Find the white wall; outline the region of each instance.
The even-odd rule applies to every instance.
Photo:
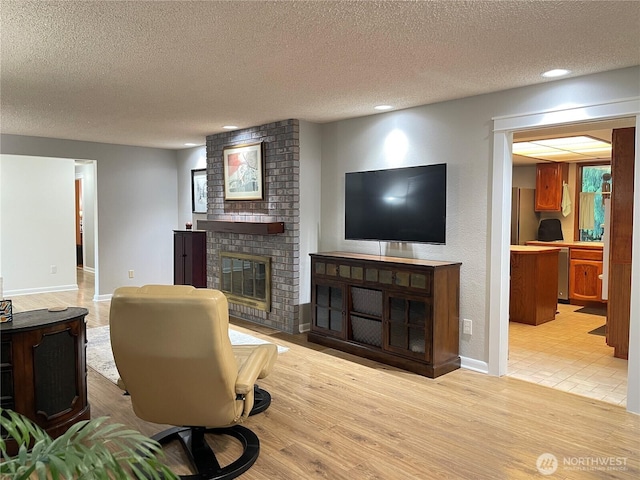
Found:
[[[2,226],[0,237],[0,251],[2,270],[0,274],[4,280],[4,294],[9,297],[18,294],[77,289],[75,242],[75,174],[74,161],[66,159],[9,155],[0,155],[1,182],[0,195]]]
[[[317,252],[319,243],[321,214],[321,188],[320,184],[322,155],[322,143],[321,138],[322,130],[321,125],[300,121],[300,173],[299,177],[300,203],[300,248],[299,252],[300,278],[299,304],[300,308],[300,330],[308,330],[311,320],[310,304],[311,300],[311,264],[309,254]]]
[[[192,212],[191,183],[191,171],[197,169],[207,169],[207,161],[206,146],[201,146],[187,149],[179,150],[176,153],[178,173],[178,203],[179,213],[178,224],[173,228],[180,229],[184,229],[186,222],[191,222],[196,230],[198,219],[207,220],[207,213],[199,214]]]
[[[528,165],[526,166],[514,166],[512,172],[512,186],[514,187],[536,189],[536,165]]]
[[[412,257],[424,259],[461,261],[460,319],[473,319],[473,336],[461,336],[460,349],[461,355],[480,363],[488,361],[488,319],[490,239],[493,132],[493,117],[551,110],[586,103],[593,104],[639,95],[640,68],[636,67],[601,74],[558,81],[485,95],[323,125],[322,158],[322,204],[320,250],[338,250]],[[437,163],[448,163],[447,245],[397,244],[344,240],[344,174],[351,171]],[[395,138],[396,148],[386,149],[387,138]],[[504,205],[506,216],[510,219],[510,205]],[[400,148],[403,135],[406,140],[406,149]]]
[[[486,331],[484,314],[486,307],[485,291],[487,239],[487,192],[490,176],[488,161],[490,149],[487,139],[489,131],[487,122],[481,122],[478,129],[478,118],[466,110],[465,102],[452,102],[324,125],[322,148],[322,215],[320,251],[338,250],[446,261],[461,261],[461,317],[474,320],[473,336],[461,336],[461,354],[479,359],[484,357]],[[447,214],[446,245],[440,245],[344,240],[344,179],[347,172],[447,162]]]
[[[108,298],[116,287],[124,285],[141,285],[147,283],[173,283],[173,246],[172,231],[178,224],[178,209],[176,151],[168,150],[10,135],[1,135],[1,153],[32,156],[42,156],[81,160],[96,160],[98,219],[97,241],[98,245],[98,289],[95,296],[99,299]],[[128,270],[135,270],[134,279],[128,277]],[[19,255],[27,255],[28,251],[20,251]]]

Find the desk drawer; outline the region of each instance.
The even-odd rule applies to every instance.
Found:
[[[602,250],[596,249],[588,249],[570,248],[570,258],[573,260],[583,260],[602,261],[603,257],[603,253]]]

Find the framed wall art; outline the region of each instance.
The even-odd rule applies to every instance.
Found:
[[[197,169],[191,171],[192,183],[192,213],[207,213],[207,174],[206,169]]]
[[[224,180],[224,200],[262,200],[264,196],[263,188],[264,184],[263,143],[258,143],[224,147],[223,152]]]

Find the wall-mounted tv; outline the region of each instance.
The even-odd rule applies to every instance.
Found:
[[[429,165],[381,170],[345,173],[345,239],[445,244],[446,225],[446,199],[447,171],[446,164]]]

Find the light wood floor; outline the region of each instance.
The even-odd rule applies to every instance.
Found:
[[[261,442],[261,453],[256,463],[242,478],[247,480],[286,479],[377,480],[418,479],[524,479],[541,477],[535,463],[543,453],[553,454],[558,462],[557,472],[547,478],[564,479],[640,478],[640,417],[626,412],[622,407],[509,377],[498,378],[461,369],[434,380],[308,343],[304,334],[289,335],[236,320],[234,324],[240,330],[288,347],[289,351],[280,355],[274,372],[259,384],[273,395],[273,403],[265,413],[248,418],[245,425],[256,432]],[[164,427],[140,421],[132,412],[129,399],[110,381],[89,368],[89,396],[93,416],[109,415],[113,421],[124,423],[147,434],[154,434]],[[62,304],[84,306],[89,309],[88,328],[107,324],[109,302],[92,303],[93,291],[82,294],[73,292],[14,297],[16,311],[47,307]],[[176,448],[168,447],[168,463],[179,473],[186,473]],[[210,439],[224,459],[238,450],[237,445]],[[612,461],[621,464],[611,471],[601,464]]]

